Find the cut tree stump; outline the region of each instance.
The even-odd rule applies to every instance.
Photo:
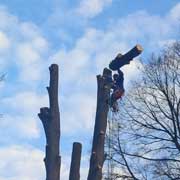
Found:
[[[50,71],[50,84],[47,88],[49,96],[49,101],[50,107],[44,107],[40,109],[40,113],[38,115],[43,125],[46,137],[46,155],[44,160],[46,169],[46,180],[60,180],[60,174],[61,158],[59,154],[60,128],[60,117],[58,101],[58,65],[54,64],[52,64],[49,69]]]
[[[73,142],[73,147],[71,159],[71,164],[70,171],[69,180],[80,180],[80,165],[81,157],[82,147],[81,143],[75,142],[74,144]]]
[[[101,180],[102,178],[102,170],[105,158],[104,151],[104,147],[105,137],[107,125],[107,119],[109,108],[108,101],[109,103],[110,97],[110,90],[112,81],[112,73],[109,69],[105,68],[103,72],[103,76],[99,75],[97,77],[98,90],[97,93],[97,105],[95,122],[94,131],[93,141],[91,154],[89,171],[88,176],[88,180]]]

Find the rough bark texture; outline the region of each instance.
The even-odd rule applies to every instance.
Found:
[[[74,143],[73,144],[73,148],[71,160],[71,164],[70,171],[69,180],[80,180],[80,167],[81,155],[82,147],[81,143],[76,142]]]
[[[46,107],[44,107],[40,109],[40,113],[38,115],[42,122],[45,132],[47,144],[46,145],[46,156],[44,160],[46,169],[46,180],[59,180],[60,178],[60,172],[61,158],[59,155],[59,151],[60,131],[60,117],[58,101],[58,65],[54,64],[52,64],[49,69],[50,71],[50,86],[48,87],[47,88],[49,96],[49,100],[50,108]]]
[[[107,125],[107,117],[109,109],[108,100],[109,102],[110,94],[110,90],[111,84],[110,86],[111,81],[108,81],[112,78],[112,74],[110,70],[106,68],[105,68],[103,72],[103,76],[99,75],[97,77],[98,88],[97,97],[97,106],[95,123],[94,130],[93,142],[91,156],[90,161],[90,165],[88,177],[88,180],[101,180],[102,178],[102,169],[104,162],[104,146],[105,136]]]
[[[143,48],[139,45],[137,45],[125,54],[124,55],[120,54],[118,54],[116,58],[110,62],[112,63],[109,64],[109,68],[112,70],[117,70],[123,66],[129,64],[133,59],[134,58],[141,54],[143,50]]]

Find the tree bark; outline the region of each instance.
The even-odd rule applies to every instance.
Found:
[[[40,109],[40,113],[38,115],[40,119],[41,120],[45,131],[47,145],[46,143],[46,156],[44,160],[46,169],[46,180],[59,180],[60,178],[60,172],[61,158],[59,154],[60,129],[60,117],[58,101],[58,65],[54,64],[52,64],[49,69],[50,71],[50,86],[48,87],[47,88],[49,96],[49,100],[50,108],[46,107],[44,107]]]
[[[93,142],[91,156],[90,161],[90,165],[88,177],[88,180],[101,180],[102,178],[102,170],[105,158],[104,153],[104,146],[105,136],[107,125],[107,117],[109,109],[109,105],[108,104],[110,97],[110,89],[111,85],[112,75],[111,71],[109,69],[105,68],[103,72],[103,76],[99,75],[97,77],[98,88],[97,97],[97,105],[95,122],[94,131]]]
[[[82,145],[80,143],[76,142],[74,143],[73,144],[73,148],[71,160],[71,164],[70,171],[69,180],[80,180],[80,165],[81,157]]]
[[[136,46],[126,53],[127,54],[121,55],[123,54],[118,54],[114,60],[113,59],[109,65],[109,68],[114,71],[115,71],[124,66],[125,65],[129,64],[133,59],[134,58],[141,54],[143,50],[143,49],[140,45],[136,45]]]

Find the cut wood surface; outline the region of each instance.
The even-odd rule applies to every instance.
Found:
[[[117,70],[123,66],[129,64],[133,59],[134,58],[141,54],[143,50],[142,46],[138,44],[137,45],[125,54],[124,55],[120,54],[118,54],[114,60],[113,59],[109,65],[109,68],[114,71]]]

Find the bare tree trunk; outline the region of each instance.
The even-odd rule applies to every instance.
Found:
[[[73,148],[71,160],[71,164],[70,171],[69,180],[80,180],[80,167],[81,155],[82,147],[81,143],[76,142],[74,143],[73,144]]]
[[[60,117],[58,101],[58,65],[54,64],[52,64],[49,69],[50,71],[50,86],[48,87],[47,88],[49,96],[50,108],[46,107],[44,107],[40,109],[40,113],[38,115],[42,122],[45,132],[47,144],[46,147],[46,156],[44,160],[45,161],[46,173],[46,180],[59,180],[60,178],[60,172],[61,158],[59,154],[59,150],[60,132]]]
[[[105,158],[104,157],[104,146],[105,136],[107,125],[107,117],[109,109],[108,100],[109,102],[110,96],[110,87],[111,81],[108,80],[112,79],[112,74],[110,70],[106,68],[105,68],[103,72],[103,76],[99,75],[97,77],[98,88],[97,97],[97,106],[95,123],[94,130],[93,142],[91,156],[90,161],[90,165],[88,177],[88,180],[101,180],[102,178],[102,170]]]

